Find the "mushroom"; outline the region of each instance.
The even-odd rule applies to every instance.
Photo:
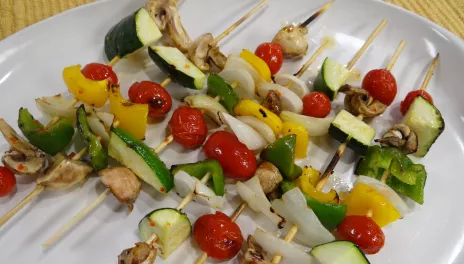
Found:
[[[146,3],[145,8],[149,13],[151,17],[155,22],[160,30],[165,30],[168,22],[169,18],[168,14],[166,10],[166,7],[170,5],[174,5],[175,6],[176,4],[174,0],[148,0]]]
[[[272,90],[268,92],[268,93],[262,104],[262,106],[263,106],[269,110],[279,116],[282,110],[282,106],[280,98],[277,92],[273,90]]]
[[[305,36],[309,33],[305,26],[298,26],[290,25],[281,29],[275,36],[272,42],[280,45],[283,50],[283,54],[285,58],[300,58],[306,55],[308,47],[308,41]]]
[[[245,264],[271,264],[271,262],[267,257],[267,253],[262,247],[262,246],[257,243],[255,238],[253,236],[249,235],[247,239],[247,249],[244,255],[243,261],[240,263]]]
[[[382,114],[386,110],[387,106],[376,100],[364,89],[345,84],[341,87],[339,91],[346,94],[344,102],[345,107],[348,111],[354,115],[362,114],[366,117],[374,117]]]
[[[209,61],[213,63],[217,68],[221,70],[224,69],[225,65],[227,61],[227,57],[221,52],[220,51],[218,46],[216,45],[210,49],[208,53]]]
[[[215,45],[213,36],[209,32],[198,37],[190,46],[188,50],[188,56],[191,61],[202,71],[210,71],[210,66],[208,62],[209,54],[210,49]]]
[[[40,173],[48,167],[48,156],[17,134],[15,130],[3,119],[0,119],[0,130],[10,146],[10,150],[6,151],[2,159],[3,164],[16,174],[25,175],[35,175]]]
[[[153,264],[155,261],[157,253],[157,249],[155,247],[151,246],[144,242],[135,243],[135,247],[123,250],[121,254],[118,257],[118,264]]]
[[[70,159],[61,155],[60,157],[55,159],[55,161],[49,169],[48,167],[47,171],[37,179],[37,184],[43,185],[47,190],[62,190],[70,188],[76,184],[84,181],[86,177],[93,169],[91,166],[84,162]]]
[[[140,194],[141,184],[139,180],[135,174],[129,169],[125,167],[114,167],[101,170],[97,173],[101,176],[101,182],[108,187],[116,198],[122,203],[128,206],[130,212],[133,208],[133,204]]]
[[[392,128],[385,133],[381,139],[376,139],[375,141],[385,145],[397,148],[401,150],[406,154],[410,154],[416,152],[418,147],[418,141],[417,134],[406,125],[404,124],[395,124]]]
[[[256,176],[259,178],[261,187],[262,187],[265,194],[268,194],[274,191],[279,185],[282,182],[283,178],[277,167],[272,164],[272,163],[264,161],[258,167],[255,173],[255,177]]]

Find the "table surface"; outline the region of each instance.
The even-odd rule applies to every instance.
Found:
[[[0,40],[32,24],[66,10],[77,6],[95,1],[96,0],[0,0]],[[388,2],[403,7],[429,19],[446,28],[460,37],[464,39],[464,0],[385,0]]]

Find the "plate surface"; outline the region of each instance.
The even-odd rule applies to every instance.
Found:
[[[407,46],[393,71],[399,86],[397,99],[388,112],[374,120],[373,124],[380,135],[394,122],[399,120],[399,102],[410,91],[419,87],[429,63],[438,51],[441,56],[441,61],[429,86],[429,90],[446,121],[446,130],[423,161],[428,172],[424,205],[415,207],[414,212],[384,229],[387,243],[381,253],[369,257],[373,263],[463,263],[464,259],[461,252],[464,241],[464,212],[458,205],[464,179],[464,143],[463,90],[464,48],[463,42],[442,28],[411,13],[381,2],[366,0],[339,0],[319,19],[309,27],[310,48],[308,56],[314,51],[325,36],[333,36],[338,43],[333,49],[325,52],[303,78],[311,80],[326,55],[346,64],[383,17],[390,21],[355,67],[363,75],[371,69],[384,67],[398,44],[403,39],[407,41]],[[146,213],[157,208],[174,207],[181,200],[173,191],[165,198],[146,185],[131,214],[112,197],[107,200],[51,249],[44,251],[40,245],[65,222],[103,191],[98,179],[93,177],[85,185],[61,192],[44,192],[0,230],[1,263],[115,263],[118,254],[138,240],[137,224]],[[103,37],[110,27],[143,4],[142,0],[115,0],[99,2],[77,8],[28,28],[0,42],[0,115],[16,128],[17,112],[20,107],[28,107],[36,116],[45,120],[34,105],[34,98],[60,93],[66,90],[60,74],[65,66],[103,60]],[[296,22],[301,21],[324,4],[324,0],[271,0],[269,5],[220,43],[224,54],[239,53],[242,48],[253,49],[262,42],[271,40],[284,21]],[[258,1],[252,0],[235,1],[231,0],[185,0],[180,7],[183,23],[192,38],[206,32],[217,35],[248,11]],[[153,65],[142,65],[143,53],[124,61],[116,67],[124,90],[135,80],[151,79],[160,83],[164,77]],[[310,158],[300,163],[323,169],[339,144],[329,138],[314,140],[309,149]],[[203,158],[200,151],[187,152],[173,144],[159,156],[169,165],[190,162]],[[6,212],[34,188],[34,179],[18,177],[17,192],[12,196],[0,199],[0,216]],[[269,231],[277,231],[264,217],[247,210],[237,221],[246,237],[259,225]],[[157,258],[157,263],[192,263],[199,254],[199,250],[192,241],[187,241],[166,261]],[[151,126],[146,143],[155,147],[166,135],[166,121]],[[336,170],[337,174],[349,180],[356,158],[353,153],[348,153]],[[192,202],[185,210],[192,222],[201,215],[213,210]],[[294,72],[302,66],[303,61],[285,61],[281,72]],[[232,188],[227,196],[229,202],[224,211],[230,214],[239,202]],[[178,99],[187,92],[184,88],[172,84],[169,89]],[[0,139],[0,153],[7,150],[7,143]]]

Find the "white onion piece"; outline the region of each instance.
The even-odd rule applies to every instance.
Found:
[[[66,118],[73,120],[76,118],[76,112],[77,108],[71,105],[73,101],[72,99],[67,99],[60,95],[39,98],[35,99],[37,108],[43,113],[51,117],[56,117],[54,116]]]
[[[274,81],[278,84],[283,86],[287,88],[287,84],[291,83],[291,86],[289,87],[288,88],[301,98],[302,98],[307,94],[309,93],[309,90],[306,84],[300,79],[292,75],[288,74],[281,73],[277,73],[274,77]]]
[[[331,123],[334,119],[334,117],[316,118],[298,114],[288,111],[281,111],[280,117],[283,122],[292,122],[297,123],[305,127],[309,134],[309,136],[322,136],[327,134]]]
[[[303,233],[306,238],[304,242],[305,245],[311,247],[332,241],[336,238],[322,225],[317,217],[311,209],[307,207],[305,198],[299,188],[293,188],[292,190],[287,192],[282,196],[282,200],[277,199],[272,202],[272,206],[281,216],[285,218],[287,222],[294,224],[298,227],[299,232]]]
[[[194,178],[184,171],[178,171],[174,176],[174,183],[176,190],[177,193],[182,197],[184,197],[195,190],[195,183],[196,185],[195,178]]]
[[[303,109],[303,103],[301,99],[293,92],[287,88],[281,86],[277,84],[265,82],[258,84],[257,90],[258,94],[261,98],[265,98],[271,90],[278,92],[282,105],[283,109],[289,111],[296,113],[301,113]]]
[[[273,224],[277,225],[283,220],[278,216],[271,212],[271,204],[267,199],[261,187],[259,179],[256,175],[245,183],[239,181],[236,185],[237,192],[243,200],[247,202],[250,207],[255,211],[259,213],[261,212],[265,215],[271,220]]]
[[[269,256],[274,256],[276,253],[282,256],[280,263],[285,264],[305,263],[306,264],[316,263],[314,259],[311,255],[305,253],[301,248],[296,245],[276,237],[271,234],[264,231],[259,228],[255,230],[254,235],[257,243],[263,247],[267,252]]]
[[[256,86],[258,83],[265,81],[254,67],[244,60],[238,55],[236,55],[232,54],[228,56],[227,61],[225,65],[224,70],[235,69],[242,69],[247,71],[252,77]]]
[[[270,127],[270,126],[263,122],[257,118],[250,116],[238,116],[236,118],[248,125],[258,132],[268,143],[273,143],[276,139],[275,135],[273,131]]]
[[[257,132],[252,128],[246,124],[225,112],[221,112],[220,115],[222,122],[232,129],[234,133],[237,137],[239,141],[246,145],[248,149],[253,150],[259,150],[264,148],[267,144],[264,138]]]
[[[195,191],[194,189],[195,195],[194,200],[204,205],[207,205],[213,208],[222,208],[224,204],[224,197],[219,196],[215,195],[214,191],[212,190],[206,185],[196,178],[192,178],[195,182]]]
[[[87,121],[92,132],[96,135],[101,137],[104,144],[107,145],[109,142],[110,136],[107,129],[102,121],[98,118],[97,117],[94,111],[93,110],[89,112],[88,111],[87,120]]]
[[[238,96],[242,99],[253,99],[255,92],[255,83],[252,76],[247,70],[241,69],[236,69],[232,68],[230,69],[226,69],[218,74],[231,85],[234,84],[234,89]]]
[[[402,217],[410,211],[409,208],[402,198],[390,187],[383,182],[373,178],[365,176],[359,176],[353,185],[355,186],[358,184],[365,184],[373,188],[389,201],[396,209],[400,213],[401,217]]]
[[[191,95],[184,98],[184,101],[191,107],[205,111],[204,112],[204,113],[214,120],[218,125],[222,124],[218,114],[222,112],[227,113],[227,111],[218,101],[211,97],[204,94],[194,94],[196,95]]]
[[[105,127],[109,130],[111,127],[114,121],[115,117],[113,114],[107,112],[99,111],[95,111],[96,116],[104,123]]]

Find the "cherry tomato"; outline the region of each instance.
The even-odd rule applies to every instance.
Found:
[[[237,255],[241,248],[243,243],[243,238],[239,226],[231,220],[228,216],[221,212],[216,212],[216,214],[207,214],[200,217],[195,223],[193,232],[195,241],[198,243],[202,251],[206,252],[208,256],[220,261],[230,260]]]
[[[136,82],[130,87],[129,92],[129,97],[132,102],[136,103],[145,104],[149,104],[149,117],[155,118],[159,117],[163,117],[171,110],[172,106],[172,99],[169,93],[160,85],[154,82],[148,81],[144,81],[140,82]]]
[[[283,51],[282,47],[278,44],[269,42],[266,42],[261,44],[256,48],[255,55],[259,57],[266,62],[270,70],[272,75],[276,74],[280,69],[282,65],[283,61]]]
[[[375,99],[386,105],[390,105],[393,101],[397,93],[397,86],[396,81],[394,77],[389,70],[383,69],[375,69],[367,73],[363,80],[362,85],[363,88],[368,91],[371,96]]]
[[[84,76],[88,79],[94,80],[98,81],[108,79],[108,85],[110,86],[119,84],[118,83],[118,78],[117,76],[110,66],[104,64],[98,63],[90,63],[85,66],[81,71]]]
[[[423,90],[416,90],[408,93],[404,100],[401,103],[401,112],[403,116],[406,115],[407,111],[408,111],[412,103],[417,96],[421,96],[428,101],[433,104],[433,100],[430,94]]]
[[[2,197],[6,196],[12,192],[13,191],[16,184],[16,179],[13,173],[8,168],[4,167],[0,167],[0,197]]]
[[[339,239],[346,240],[350,241],[358,245],[361,250],[367,254],[374,254],[378,252],[384,245],[385,236],[382,230],[370,217],[364,216],[346,216],[342,222],[337,228],[337,234],[339,237]]]
[[[325,94],[321,92],[314,92],[304,96],[302,100],[303,102],[303,110],[302,114],[305,115],[313,117],[322,118],[326,117],[330,113],[331,109],[331,103],[329,97]]]
[[[232,178],[240,180],[245,180],[251,178],[254,174],[256,170],[257,164],[256,158],[254,152],[250,150],[242,143],[238,139],[234,134],[226,131],[217,131],[209,137],[204,146],[204,152],[207,157],[218,160],[226,173]]]
[[[192,149],[201,146],[205,140],[207,135],[208,129],[202,113],[201,111],[187,106],[181,106],[175,110],[173,114],[169,123],[174,140],[185,148]]]

